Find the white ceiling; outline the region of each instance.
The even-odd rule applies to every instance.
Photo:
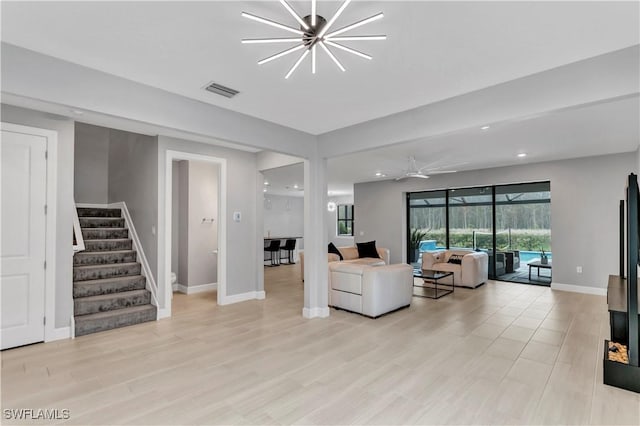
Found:
[[[354,34],[388,34],[388,40],[375,42],[351,42],[351,46],[372,54],[374,59],[370,62],[340,51],[335,52],[348,69],[342,74],[325,56],[320,56],[318,75],[312,76],[308,64],[302,67],[287,81],[283,77],[296,58],[295,54],[259,67],[255,62],[283,48],[279,46],[240,45],[240,39],[245,37],[284,36],[288,34],[240,17],[243,10],[295,26],[293,19],[276,1],[194,2],[4,2],[2,6],[2,37],[3,41],[179,94],[311,133],[318,134],[405,110],[639,43],[639,2],[451,2],[358,1],[351,4],[336,24],[336,28],[381,11],[385,12],[385,19],[355,30]],[[240,90],[241,94],[230,100],[203,91],[202,87],[212,81]],[[328,1],[319,3],[319,13],[328,17],[338,8],[339,2]],[[310,8],[310,1],[291,3],[302,14]]]
[[[340,51],[335,53],[349,70],[341,74],[327,58],[320,56],[318,75],[312,76],[308,65],[302,67],[287,81],[283,76],[296,59],[295,55],[259,67],[256,62],[284,47],[240,45],[240,38],[289,35],[240,17],[242,10],[296,26],[294,21],[277,1],[191,2],[2,2],[2,41],[56,57],[178,94],[315,134],[319,134],[442,100],[640,43],[640,2],[508,2],[354,1],[336,24],[336,28],[383,10],[386,18],[356,30],[354,34],[388,34],[387,41],[348,44],[375,56],[371,63]],[[613,100],[601,95],[602,101],[513,120],[493,121],[491,129],[465,128],[446,134],[360,152],[329,160],[329,191],[334,195],[351,194],[355,183],[376,180],[375,172],[384,172],[389,179],[407,168],[407,156],[415,156],[419,166],[451,168],[461,171],[637,150],[640,139],[639,93]],[[303,186],[303,164],[265,171],[269,194],[302,195],[293,185]],[[241,90],[241,94],[230,100],[205,92],[202,87],[213,81]],[[337,1],[320,2],[319,13],[327,17],[340,5]],[[111,125],[107,118],[86,115],[79,120],[101,125]],[[301,14],[311,7],[309,1],[291,3]],[[167,128],[130,130],[166,134]],[[515,156],[522,152],[529,154],[525,159]]]

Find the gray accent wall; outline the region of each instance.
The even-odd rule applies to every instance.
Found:
[[[154,137],[111,129],[109,144],[108,203],[124,201],[127,205],[153,275],[157,269],[157,248],[158,240],[157,229],[158,207],[158,146],[157,137]]]
[[[69,326],[73,311],[72,288],[72,260],[73,256],[72,241],[73,218],[75,206],[73,202],[74,174],[74,124],[73,120],[60,116],[2,104],[1,109],[2,121],[27,126],[51,130],[58,132],[57,169],[56,245],[55,322],[57,328]]]
[[[75,126],[74,175],[74,194],[76,203],[87,203],[104,204],[108,203],[109,145],[110,129],[76,122]]]
[[[360,183],[354,185],[355,216],[357,223],[356,242],[377,240],[378,246],[390,248],[392,264],[406,260],[406,192],[463,187],[549,180],[551,184],[553,283],[600,288],[606,288],[608,274],[615,274],[618,269],[618,210],[619,200],[624,198],[627,174],[638,171],[638,157],[633,153],[619,154],[472,171],[447,175],[433,176],[427,180],[415,179],[399,182],[391,181]],[[576,266],[582,266],[583,274],[577,274]]]

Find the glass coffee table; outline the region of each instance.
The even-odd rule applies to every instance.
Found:
[[[424,270],[416,269],[413,274],[414,278],[419,278],[423,280],[423,285],[418,285],[414,284],[413,287],[421,288],[420,294],[413,293],[413,296],[426,298],[437,299],[454,292],[454,276],[453,272],[429,270]],[[439,280],[451,276],[451,284],[447,284],[439,283]]]

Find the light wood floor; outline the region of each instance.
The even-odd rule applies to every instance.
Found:
[[[546,288],[493,281],[475,290],[460,289],[438,301],[415,298],[411,307],[375,320],[333,309],[329,319],[304,320],[301,315],[303,293],[297,265],[265,269],[267,300],[216,307],[214,293],[187,296],[175,294],[173,318],[63,341],[26,347],[2,352],[2,408],[53,408],[70,410],[70,424],[558,424],[640,424],[640,395],[602,385],[602,347],[609,330],[605,298],[553,291]]]

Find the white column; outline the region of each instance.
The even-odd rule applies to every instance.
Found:
[[[328,299],[328,291],[327,218],[326,212],[327,194],[327,160],[316,156],[304,162],[305,189],[304,212],[304,240],[305,244],[304,251],[305,266],[304,287],[304,305],[302,314],[306,318],[321,318],[329,316]]]

